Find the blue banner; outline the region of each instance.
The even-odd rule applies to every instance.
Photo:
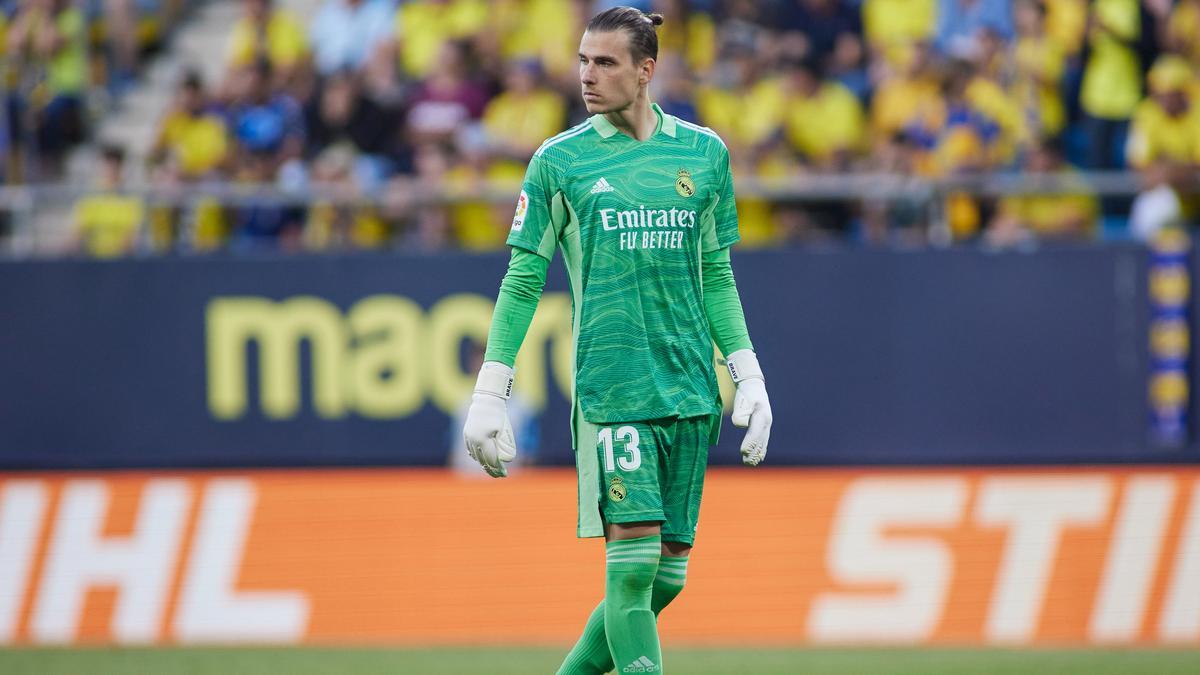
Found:
[[[455,449],[459,414],[470,390],[506,255],[377,255],[330,257],[208,258],[0,263],[0,468],[442,465]],[[767,464],[886,464],[1144,462],[1195,461],[1196,447],[1164,448],[1148,441],[1145,420],[1147,375],[1147,252],[1132,245],[999,254],[964,250],[904,253],[867,251],[734,253],[735,274],[776,413]],[[520,358],[516,397],[530,419],[525,440],[540,463],[563,464],[573,460],[567,428],[570,352],[569,305],[558,262]],[[713,463],[735,463],[741,432],[726,423]]]

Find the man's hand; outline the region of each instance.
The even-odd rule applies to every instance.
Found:
[[[464,426],[463,433],[468,454],[481,465],[491,477],[504,477],[508,474],[505,465],[516,457],[515,439],[506,410],[506,402],[511,394],[514,370],[500,362],[490,361],[483,364],[478,377]]]
[[[726,359],[730,374],[737,386],[732,415],[732,421],[735,426],[748,429],[741,446],[741,452],[745,465],[756,466],[765,458],[772,420],[772,413],[765,386],[765,380],[754,352],[744,349],[730,354]]]

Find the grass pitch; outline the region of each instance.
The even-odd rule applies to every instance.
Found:
[[[565,652],[561,649],[348,649],[316,648],[40,649],[0,650],[0,673],[11,675],[386,675],[410,674],[433,675],[522,675],[554,672]],[[835,675],[852,674],[885,675],[953,675],[976,674],[999,675],[1115,675],[1119,674],[1194,675],[1200,672],[1200,650],[1008,650],[984,649],[669,649],[665,658],[667,670],[676,675]]]

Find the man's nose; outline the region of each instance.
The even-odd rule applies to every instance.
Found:
[[[580,66],[580,79],[583,84],[592,84],[596,82],[594,66],[589,64]]]

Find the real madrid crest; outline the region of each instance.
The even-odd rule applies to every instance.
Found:
[[[608,491],[609,498],[613,501],[619,502],[624,500],[627,494],[627,489],[624,485],[622,480],[619,476],[615,476],[611,479]]]
[[[678,194],[683,197],[688,198],[694,195],[696,191],[696,187],[691,177],[690,172],[686,169],[680,167],[675,183],[675,188]]]

